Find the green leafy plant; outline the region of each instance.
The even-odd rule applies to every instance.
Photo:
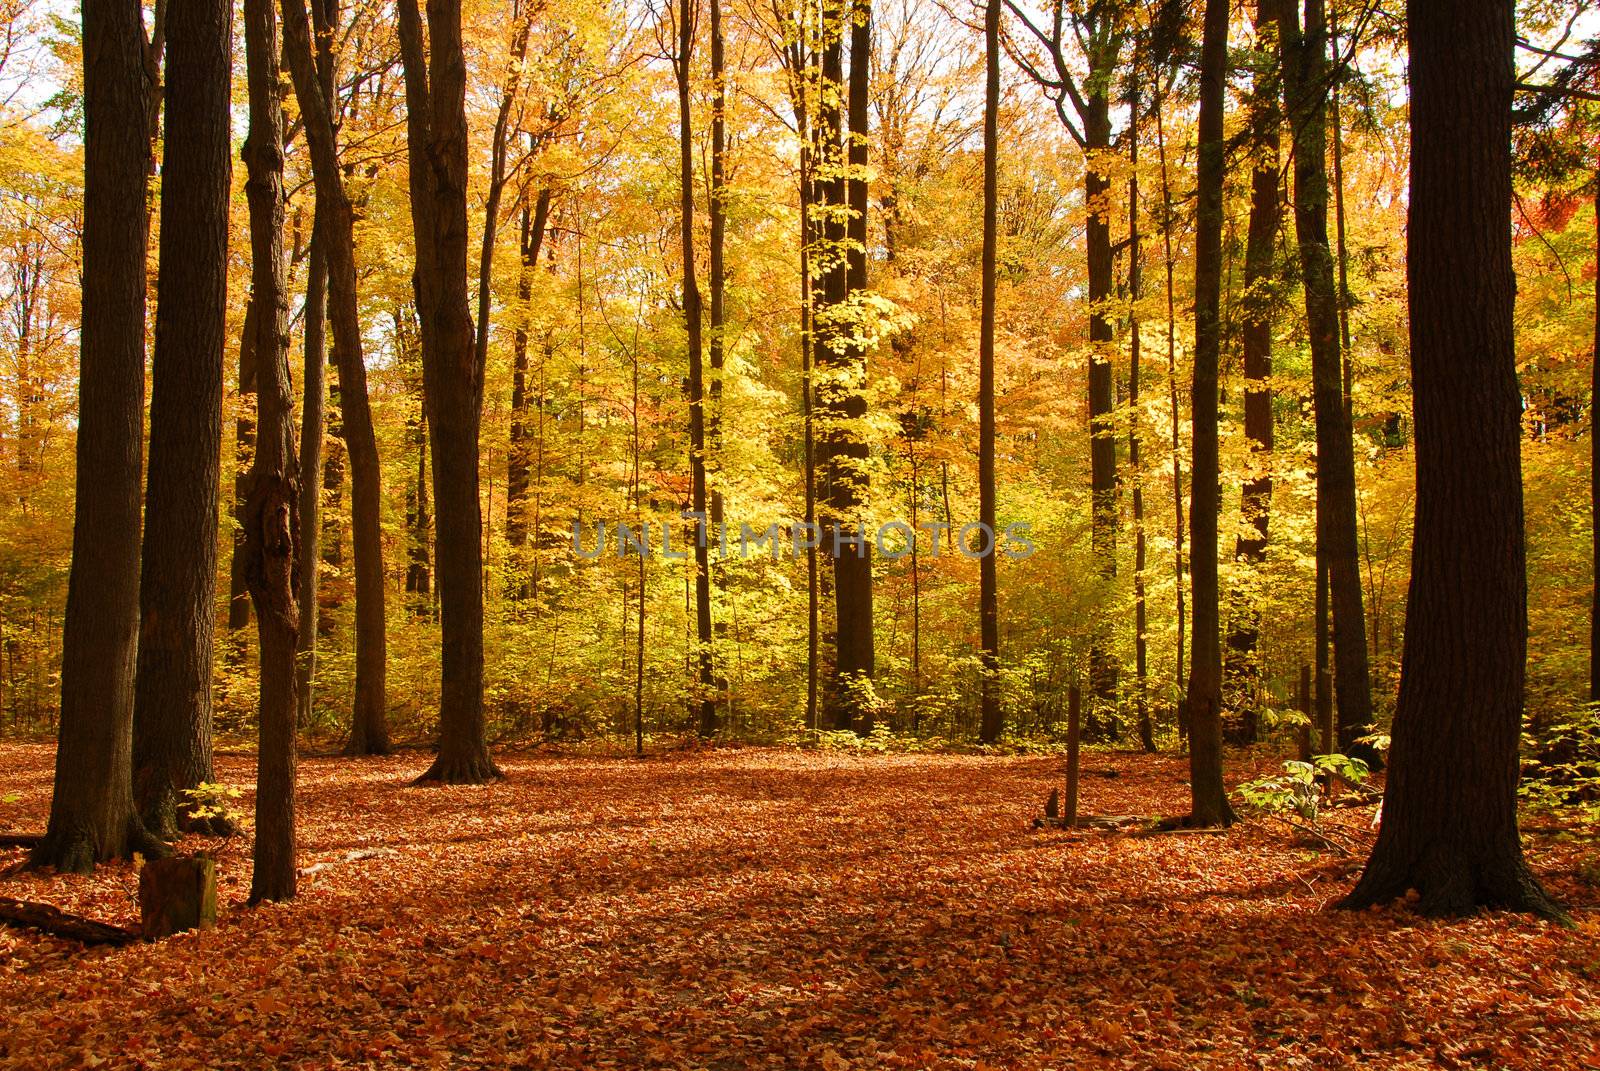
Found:
[[[1318,819],[1324,789],[1318,780],[1331,781],[1334,776],[1356,786],[1364,782],[1369,774],[1368,766],[1362,760],[1336,753],[1314,756],[1311,761],[1291,760],[1283,762],[1283,773],[1240,785],[1237,791],[1247,806],[1264,813],[1281,814],[1292,812],[1313,823]]]
[[[1600,820],[1600,704],[1587,704],[1524,735],[1523,752],[1528,757],[1523,766],[1520,794],[1527,807],[1544,811],[1570,811],[1587,824]]]

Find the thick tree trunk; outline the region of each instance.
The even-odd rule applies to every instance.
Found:
[[[979,520],[994,534],[996,522],[995,427],[995,327],[998,184],[997,180],[999,84],[999,28],[1001,0],[987,0],[985,12],[985,99],[983,117],[983,241],[981,257],[981,297],[978,405],[979,417]],[[980,740],[984,743],[997,743],[1004,725],[1000,703],[997,575],[998,548],[992,538],[987,552],[980,560],[980,596],[979,603],[981,660]]]
[[[865,347],[850,341],[856,333],[857,300],[867,289],[868,127],[871,7],[867,0],[851,0],[850,8],[834,8],[835,16],[850,27],[850,68],[848,84],[844,82],[842,59],[843,24],[834,31],[841,39],[830,38],[824,54],[823,80],[845,94],[848,104],[848,143],[841,145],[838,106],[825,104],[824,134],[834,163],[844,162],[846,175],[830,181],[828,203],[844,208],[843,217],[826,225],[823,232],[837,261],[827,276],[829,322],[820,334],[815,363],[825,371],[815,391],[823,428],[825,548],[832,557],[835,612],[835,665],[830,700],[833,727],[869,732],[872,713],[860,706],[861,687],[875,675],[872,573],[872,534],[859,514],[868,494],[866,465],[870,448],[861,429],[867,413]]]
[[[1279,88],[1274,65],[1263,56],[1251,94],[1248,119],[1252,152],[1251,203],[1246,244],[1242,340],[1245,386],[1244,423],[1251,454],[1251,470],[1242,490],[1241,527],[1235,543],[1234,558],[1251,569],[1233,598],[1226,671],[1228,689],[1238,718],[1232,732],[1239,743],[1255,743],[1259,728],[1259,697],[1262,674],[1258,656],[1261,615],[1259,589],[1254,574],[1266,560],[1273,484],[1271,457],[1274,445],[1273,402],[1271,385],[1277,239],[1281,216],[1279,189],[1280,110],[1277,103]],[[1258,3],[1255,32],[1264,49],[1270,49],[1275,31],[1270,0]]]
[[[1412,147],[1407,263],[1417,471],[1416,519],[1401,678],[1381,831],[1362,878],[1343,906],[1355,909],[1417,892],[1417,908],[1425,914],[1463,914],[1482,906],[1558,914],[1523,860],[1517,823],[1518,740],[1523,712],[1527,629],[1520,407],[1513,327],[1515,286],[1508,212],[1512,196],[1510,145],[1515,6],[1508,0],[1412,0],[1408,21]]]
[[[353,210],[344,188],[332,120],[332,106],[314,59],[311,29],[304,0],[283,0],[285,59],[290,70],[311,157],[319,235],[326,247],[330,325],[339,377],[337,397],[351,476],[351,510],[356,597],[356,674],[351,736],[346,751],[352,754],[385,754],[390,750],[385,701],[386,648],[381,521],[381,475],[367,389],[354,260]]]
[[[72,872],[90,872],[95,863],[125,856],[134,850],[159,851],[159,843],[145,833],[134,809],[131,782],[131,728],[139,609],[140,483],[144,382],[146,199],[149,156],[143,29],[139,4],[130,0],[85,0],[82,11],[85,186],[82,231],[82,303],[74,533],[63,637],[59,739],[48,828],[32,862]]]
[[[1221,494],[1218,446],[1218,380],[1221,334],[1220,316],[1225,145],[1223,133],[1229,0],[1206,0],[1200,66],[1199,166],[1196,219],[1195,344],[1192,399],[1193,455],[1191,522],[1193,597],[1191,664],[1187,696],[1190,749],[1191,811],[1188,822],[1195,826],[1229,825],[1234,818],[1223,780],[1221,745],[1221,659],[1218,602],[1218,529]]]
[[[1307,325],[1311,353],[1317,448],[1317,531],[1328,572],[1340,750],[1376,763],[1377,752],[1355,740],[1371,732],[1371,701],[1357,530],[1356,489],[1351,414],[1345,403],[1334,261],[1328,241],[1328,184],[1326,170],[1326,20],[1323,0],[1306,0],[1305,33],[1301,32],[1296,0],[1278,0],[1287,112],[1296,135],[1294,158],[1295,218],[1304,285]]]
[[[702,300],[696,277],[694,238],[694,209],[693,144],[690,85],[695,13],[693,0],[681,0],[677,14],[678,46],[674,60],[678,97],[680,165],[680,221],[683,282],[683,306],[687,329],[690,435],[691,509],[699,517],[693,551],[695,636],[698,672],[698,694],[692,705],[701,737],[711,737],[717,729],[717,707],[712,645],[712,618],[710,593],[704,381],[703,371]]]
[[[184,810],[181,792],[212,778],[211,719],[212,639],[216,608],[218,518],[231,169],[230,116],[233,6],[230,0],[212,0],[174,7],[167,16],[166,81],[158,292],[154,340],[149,450],[140,597],[141,623],[136,675],[132,754],[135,799],[147,830],[166,838],[176,834]]]
[[[304,355],[302,419],[300,449],[301,468],[299,565],[300,583],[298,598],[300,613],[296,650],[297,725],[307,726],[312,718],[316,669],[318,571],[321,555],[323,451],[326,404],[325,372],[327,359],[325,334],[327,265],[321,242],[314,232],[309,252],[303,335]]]
[[[428,0],[427,53],[417,0],[400,0],[399,25],[406,83],[412,212],[417,256],[413,282],[421,326],[425,400],[431,438],[436,525],[437,576],[443,637],[438,757],[418,782],[479,783],[503,776],[490,757],[484,738],[482,517],[479,493],[479,441],[484,368],[477,355],[467,287],[467,132],[464,105],[466,76],[459,0]]]

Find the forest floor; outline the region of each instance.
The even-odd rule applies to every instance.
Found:
[[[0,928],[0,1068],[422,1068],[991,1069],[1600,1068],[1600,891],[1593,883],[1596,843],[1530,834],[1530,857],[1549,889],[1574,908],[1574,930],[1512,915],[1445,922],[1418,919],[1403,906],[1356,914],[1323,909],[1350,885],[1359,861],[1314,846],[1280,822],[1252,818],[1225,835],[1126,836],[1030,828],[1062,766],[1053,758],[851,754],[724,749],[638,761],[503,753],[506,783],[474,788],[409,788],[427,756],[303,760],[300,802],[302,867],[378,850],[307,876],[293,904],[248,909],[249,837],[186,843],[221,855],[218,927],[149,945],[91,950],[29,931]],[[1085,754],[1084,812],[1153,815],[1186,809],[1185,760],[1092,751]],[[134,924],[137,875],[131,863],[76,878],[17,873],[0,880],[0,895],[45,901],[113,923]],[[0,831],[38,830],[47,814],[53,753],[46,745],[0,744],[0,823]],[[1372,807],[1333,811],[1327,828],[1363,856],[1371,837]],[[254,782],[250,756],[220,756],[219,778],[242,786]],[[1260,758],[1231,763],[1230,782],[1276,765]],[[23,855],[0,849],[0,874]]]

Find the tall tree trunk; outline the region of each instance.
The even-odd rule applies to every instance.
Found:
[[[155,319],[148,470],[140,593],[141,621],[136,673],[132,752],[135,800],[147,830],[169,838],[178,830],[183,791],[212,778],[212,641],[215,616],[223,363],[225,345],[231,161],[230,129],[232,10],[231,0],[212,0],[174,7],[167,21],[165,128],[157,308]]]
[[[439,754],[419,782],[478,783],[503,776],[489,755],[484,735],[482,518],[479,491],[479,444],[484,368],[477,356],[467,288],[467,131],[464,105],[466,76],[459,0],[428,0],[427,49],[424,53],[422,20],[416,0],[400,0],[399,26],[406,84],[410,187],[417,256],[413,281],[421,327],[425,398],[431,437],[436,525],[437,576],[443,635]]]
[[[823,80],[846,93],[848,104],[848,144],[832,158],[847,165],[831,185],[830,203],[844,208],[843,219],[829,227],[833,256],[843,258],[830,274],[830,323],[817,352],[817,363],[826,370],[815,396],[824,415],[824,439],[827,547],[833,559],[835,614],[835,679],[831,697],[834,728],[871,731],[871,712],[859,703],[862,688],[875,674],[871,541],[873,536],[859,515],[868,493],[868,443],[861,428],[866,416],[867,353],[863,344],[853,341],[867,285],[868,129],[871,8],[869,0],[850,0],[849,9],[835,8],[836,16],[850,27],[850,68],[848,85],[843,83],[842,40],[830,40],[824,59]],[[839,146],[840,118],[836,105],[824,126],[830,143]]]
[[[1195,275],[1195,345],[1192,399],[1193,455],[1191,522],[1193,597],[1191,661],[1187,698],[1190,741],[1191,825],[1200,826],[1230,825],[1234,818],[1223,781],[1221,743],[1221,659],[1218,602],[1218,530],[1221,493],[1218,445],[1218,381],[1221,335],[1220,315],[1225,162],[1224,119],[1229,0],[1206,0],[1200,62],[1200,98]]]
[[[1176,328],[1175,265],[1173,243],[1174,206],[1170,186],[1162,110],[1158,107],[1155,112],[1162,191],[1162,228],[1164,251],[1166,309],[1166,347],[1170,416],[1170,439],[1174,508],[1174,558],[1176,641],[1175,677],[1178,691],[1185,694],[1185,620],[1186,603],[1184,591],[1184,520],[1180,428],[1180,412],[1176,352]],[[1187,720],[1180,703],[1177,720],[1180,739],[1187,735]]]
[[[1090,362],[1088,373],[1088,402],[1091,466],[1091,544],[1097,575],[1106,583],[1116,578],[1119,525],[1116,446],[1114,369],[1111,360],[1114,331],[1112,304],[1115,291],[1114,258],[1111,239],[1111,178],[1108,170],[1111,141],[1108,56],[1114,65],[1118,51],[1111,47],[1090,58],[1096,72],[1089,81],[1087,105],[1083,112],[1086,162],[1084,189],[1086,206],[1085,235],[1088,275]],[[1105,706],[1116,701],[1119,675],[1115,654],[1110,648],[1110,614],[1099,615],[1090,649],[1090,687],[1098,703],[1091,706],[1088,731],[1092,737],[1104,737],[1113,726],[1104,720]]]
[[[1594,332],[1591,379],[1591,471],[1592,573],[1589,702],[1600,703],[1600,168],[1595,175],[1596,276],[1595,289]]]
[[[725,260],[727,195],[726,80],[721,0],[709,0],[712,95],[710,183],[708,202],[709,337],[707,343],[710,379],[707,389],[709,403],[706,412],[706,456],[709,520],[713,531],[724,532],[726,504],[723,465],[722,416],[726,321],[726,279]],[[719,721],[727,718],[730,705],[725,661],[715,679]],[[719,555],[711,572],[711,584],[718,592],[726,587],[725,556]],[[721,648],[727,622],[713,621],[714,650]]]
[[[244,513],[246,576],[257,618],[260,648],[259,749],[251,903],[290,899],[296,892],[295,845],[296,713],[295,656],[299,619],[298,587],[299,479],[288,361],[288,304],[283,247],[282,100],[276,71],[280,50],[272,0],[244,0],[250,127],[244,150],[252,250],[252,292],[257,303],[255,348],[258,361],[258,407],[257,440]]]
[[[1255,32],[1265,54],[1257,57],[1257,75],[1250,95],[1248,121],[1252,153],[1251,202],[1246,243],[1242,341],[1245,381],[1244,420],[1252,464],[1241,495],[1241,524],[1233,557],[1250,570],[1233,597],[1232,626],[1228,641],[1227,682],[1240,718],[1234,733],[1239,743],[1254,743],[1258,735],[1261,670],[1258,654],[1261,612],[1257,572],[1266,559],[1273,485],[1271,458],[1274,443],[1273,402],[1271,385],[1277,239],[1281,216],[1279,184],[1280,115],[1276,66],[1271,60],[1274,31],[1272,0],[1258,0]]]
[[[323,450],[326,403],[325,373],[327,358],[325,339],[327,263],[314,227],[309,251],[303,334],[303,402],[300,450],[301,467],[298,607],[300,611],[296,649],[297,725],[306,726],[312,719],[316,665],[318,585],[322,515]]]
[[[1527,626],[1520,407],[1514,340],[1515,279],[1508,214],[1512,196],[1510,141],[1515,9],[1510,0],[1414,0],[1409,8],[1411,161],[1407,265],[1417,473],[1415,532],[1400,687],[1380,834],[1359,884],[1341,906],[1358,908],[1417,892],[1417,908],[1425,914],[1464,914],[1483,906],[1559,914],[1523,861],[1517,822],[1518,741],[1523,714]]]
[[[46,836],[34,852],[32,862],[70,872],[89,872],[97,862],[123,857],[135,850],[159,852],[159,843],[145,832],[134,808],[131,775],[131,731],[139,605],[140,489],[144,379],[146,216],[140,209],[146,198],[150,147],[146,110],[151,87],[146,80],[141,6],[132,0],[85,0],[83,10],[84,199],[82,229],[82,304],[74,530],[61,662],[61,704],[52,801]]]
[[[1147,586],[1147,542],[1140,420],[1140,401],[1142,344],[1138,306],[1142,296],[1142,245],[1139,192],[1139,123],[1142,104],[1138,79],[1130,75],[1129,109],[1130,172],[1128,182],[1128,293],[1130,304],[1129,327],[1129,469],[1132,481],[1132,503],[1135,551],[1134,571],[1135,623],[1136,728],[1141,748],[1148,753],[1155,753],[1156,748],[1148,691]]]
[[[235,456],[233,517],[236,523],[231,539],[230,583],[225,654],[231,660],[241,659],[245,651],[245,629],[250,621],[250,597],[245,579],[245,554],[242,524],[242,513],[247,493],[247,478],[254,445],[257,401],[255,339],[257,312],[253,296],[248,294],[238,357],[238,397],[235,424]]]
[[[702,301],[695,271],[693,145],[690,86],[696,12],[693,0],[680,0],[677,16],[678,44],[675,60],[678,100],[680,164],[680,221],[683,269],[683,306],[687,328],[690,437],[691,509],[699,517],[693,547],[695,639],[697,651],[698,687],[693,704],[700,736],[711,737],[717,729],[709,566],[704,379],[703,370]]]
[[[548,223],[552,194],[548,187],[539,188],[533,206],[523,203],[519,241],[520,264],[517,290],[519,303],[517,326],[514,336],[510,439],[507,466],[507,498],[506,529],[508,542],[512,548],[522,548],[528,540],[526,505],[530,482],[529,449],[533,438],[528,431],[529,392],[528,387],[528,349],[531,326],[528,321],[528,304],[532,296],[532,285]],[[537,549],[538,532],[534,532],[534,542]],[[543,409],[542,393],[537,404]],[[528,592],[537,596],[537,590]]]
[[[1340,750],[1376,762],[1377,751],[1355,741],[1371,732],[1371,701],[1357,530],[1356,491],[1351,413],[1345,404],[1334,262],[1328,240],[1328,184],[1326,170],[1326,23],[1324,0],[1306,0],[1306,26],[1302,35],[1296,0],[1280,0],[1279,26],[1288,116],[1296,133],[1294,173],[1295,218],[1305,292],[1307,327],[1311,351],[1317,446],[1317,531],[1328,573]]]
[[[999,29],[1001,0],[987,0],[985,11],[985,97],[983,117],[983,179],[979,385],[978,390],[979,436],[978,448],[980,523],[986,525],[991,536],[987,551],[980,560],[980,598],[979,603],[981,658],[980,740],[984,743],[998,742],[1004,724],[1000,703],[997,574],[995,440],[995,328],[998,182],[997,178],[999,83]]]
[[[381,521],[381,474],[368,396],[354,257],[353,210],[343,183],[333,125],[332,103],[318,70],[305,0],[283,0],[284,57],[290,70],[312,163],[319,236],[324,243],[328,266],[329,319],[339,379],[337,395],[344,443],[351,474],[351,511],[356,597],[356,663],[351,735],[345,751],[352,755],[386,754],[390,749],[385,700],[386,648]]]

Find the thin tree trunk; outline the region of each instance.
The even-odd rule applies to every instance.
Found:
[[[1590,645],[1590,671],[1589,702],[1600,703],[1600,168],[1595,173],[1596,278],[1595,288],[1594,333],[1591,380],[1591,488],[1592,552],[1593,558]]]
[[[979,416],[978,466],[979,470],[979,520],[990,532],[988,549],[980,560],[980,597],[979,604],[981,659],[980,742],[997,743],[1004,725],[1000,703],[996,528],[995,417],[995,328],[998,182],[997,177],[1000,44],[999,31],[1001,0],[987,0],[985,11],[985,99],[983,117],[983,219],[978,406]]]
[[[436,525],[436,564],[443,637],[438,757],[419,782],[478,783],[503,776],[489,755],[484,736],[482,517],[479,490],[479,445],[484,367],[477,357],[467,283],[467,133],[464,106],[466,76],[459,0],[428,0],[427,53],[417,0],[400,0],[399,27],[405,73],[412,215],[416,240],[415,292],[421,327],[425,399],[431,438]]]
[[[713,664],[707,509],[705,416],[702,323],[702,300],[696,276],[694,237],[693,133],[691,112],[690,83],[696,12],[693,0],[680,0],[677,16],[678,46],[674,60],[678,98],[680,165],[680,222],[683,268],[683,306],[687,329],[690,436],[691,510],[699,517],[693,545],[695,640],[697,649],[698,683],[692,703],[699,735],[709,739],[717,730],[716,682]]]
[[[146,217],[144,211],[149,169],[148,96],[140,5],[129,0],[85,0],[82,12],[83,53],[84,193],[82,232],[82,302],[74,528],[61,664],[61,704],[52,800],[46,836],[31,856],[34,864],[69,872],[89,872],[95,863],[125,857],[133,851],[160,852],[159,843],[145,832],[134,808],[131,777],[131,732],[139,605],[140,491],[144,379]]]
[[[233,6],[229,0],[212,0],[174,7],[167,21],[166,88],[158,291],[153,350],[148,473],[140,592],[141,622],[135,688],[132,753],[135,800],[148,831],[168,838],[190,823],[181,793],[212,777],[212,642],[216,608],[218,519],[231,170],[230,107]]]
[[[1179,398],[1176,356],[1176,305],[1174,279],[1175,266],[1172,234],[1174,213],[1169,178],[1162,109],[1158,107],[1155,112],[1162,191],[1162,227],[1164,250],[1166,309],[1166,346],[1170,415],[1170,440],[1175,523],[1173,564],[1175,580],[1176,652],[1175,680],[1178,694],[1186,694],[1185,673],[1186,602],[1184,591],[1184,521]],[[1177,721],[1180,739],[1187,735],[1187,719],[1180,701]]]
[[[1154,753],[1156,748],[1148,691],[1147,584],[1147,541],[1140,423],[1139,419],[1142,345],[1138,306],[1142,296],[1142,249],[1138,174],[1139,158],[1139,120],[1142,103],[1136,76],[1131,77],[1129,95],[1130,131],[1130,171],[1128,183],[1128,291],[1130,304],[1129,327],[1129,469],[1132,482],[1132,503],[1135,551],[1134,571],[1135,623],[1136,728],[1141,747],[1148,753]]]
[[[1409,7],[1411,162],[1407,265],[1417,468],[1416,524],[1401,678],[1381,830],[1361,880],[1342,906],[1356,909],[1415,893],[1418,910],[1426,914],[1464,914],[1486,906],[1560,916],[1523,859],[1517,823],[1518,740],[1523,717],[1527,626],[1520,404],[1514,338],[1515,277],[1507,213],[1512,197],[1511,124],[1515,6],[1508,0],[1414,0]]]
[[[235,456],[233,518],[236,522],[231,541],[230,582],[225,653],[230,660],[240,660],[245,653],[246,639],[244,632],[250,621],[250,596],[245,579],[245,555],[242,520],[251,455],[254,449],[257,400],[255,338],[257,312],[253,295],[247,295],[238,359],[238,396],[235,423]]]
[[[327,265],[321,242],[314,229],[308,257],[308,270],[304,317],[303,403],[300,452],[302,462],[300,492],[299,588],[298,599],[300,615],[296,648],[297,725],[308,726],[312,720],[316,666],[318,571],[321,555],[323,448],[326,403],[325,372],[327,360],[325,331]]]
[[[1327,69],[1324,0],[1306,0],[1306,27],[1302,36],[1296,0],[1280,0],[1279,28],[1288,112],[1295,134],[1294,201],[1311,355],[1317,446],[1317,530],[1328,572],[1340,750],[1377,763],[1377,751],[1355,741],[1371,732],[1371,702],[1357,531],[1356,492],[1351,415],[1345,404],[1334,261],[1328,244],[1325,100]]]
[[[296,891],[295,846],[296,710],[295,655],[299,621],[298,587],[299,471],[295,454],[293,409],[288,366],[288,305],[283,246],[282,101],[276,69],[280,53],[274,8],[270,0],[244,0],[250,127],[243,155],[246,165],[252,253],[252,292],[258,305],[255,344],[257,358],[259,409],[257,439],[244,515],[246,577],[256,612],[261,658],[258,716],[260,735],[251,903],[292,899]]]
[[[326,247],[330,328],[339,375],[338,398],[344,444],[351,472],[351,513],[356,596],[356,666],[351,735],[345,751],[351,755],[385,754],[390,750],[385,701],[386,647],[381,522],[381,476],[367,388],[354,259],[353,210],[344,186],[332,120],[332,104],[318,72],[305,0],[283,0],[284,56],[291,74],[311,160],[315,190],[318,233]]]
[[[709,337],[707,341],[710,381],[707,390],[709,405],[705,414],[707,451],[706,460],[711,530],[724,533],[726,502],[722,476],[723,454],[722,431],[723,379],[726,323],[725,294],[726,286],[725,249],[727,194],[726,78],[721,0],[709,0],[710,32],[710,72],[712,80],[711,158],[708,212]],[[723,709],[730,706],[725,662],[715,678],[715,699]],[[710,582],[716,590],[726,589],[725,552],[719,555],[711,571]],[[727,628],[725,621],[713,621],[713,664]],[[725,722],[729,712],[726,708],[716,715]]]
[[[1087,376],[1091,466],[1091,542],[1097,575],[1108,585],[1117,575],[1119,524],[1116,447],[1114,370],[1111,359],[1114,330],[1111,307],[1115,290],[1114,256],[1111,239],[1111,177],[1105,166],[1111,150],[1111,126],[1107,54],[1091,59],[1095,72],[1083,114],[1086,162],[1084,181],[1085,203],[1090,206],[1084,223],[1088,273],[1090,364]],[[1106,706],[1116,701],[1119,673],[1115,654],[1110,648],[1110,614],[1100,614],[1090,648],[1090,690],[1098,702],[1090,705],[1087,733],[1091,739],[1104,737],[1111,727],[1104,719]],[[1109,60],[1115,64],[1116,49],[1108,49]]]
[[[1196,227],[1195,344],[1192,400],[1193,450],[1191,525],[1193,592],[1191,663],[1187,697],[1190,743],[1191,825],[1205,827],[1231,824],[1234,818],[1223,781],[1221,723],[1221,659],[1218,605],[1218,523],[1221,497],[1218,446],[1218,381],[1221,335],[1220,315],[1225,166],[1224,118],[1229,0],[1206,0],[1200,62],[1199,162]]]
[[[1262,676],[1258,650],[1261,618],[1258,572],[1266,559],[1273,487],[1271,460],[1274,445],[1273,402],[1271,386],[1277,239],[1281,216],[1279,189],[1280,110],[1277,104],[1279,88],[1274,65],[1262,58],[1251,94],[1248,119],[1252,152],[1251,203],[1246,243],[1242,341],[1245,384],[1244,421],[1252,462],[1241,496],[1241,527],[1235,543],[1234,558],[1249,568],[1240,590],[1234,593],[1226,672],[1228,687],[1240,716],[1234,734],[1239,743],[1250,744],[1257,740],[1260,719],[1259,700]],[[1259,0],[1256,15],[1256,33],[1269,51],[1274,30],[1271,0]]]
[[[520,264],[518,283],[519,310],[514,338],[510,440],[507,467],[507,500],[506,523],[507,540],[512,548],[523,548],[528,538],[526,502],[529,491],[529,444],[528,423],[529,393],[527,388],[529,339],[528,306],[532,296],[532,286],[548,222],[552,193],[547,186],[538,191],[533,206],[523,204],[519,242]],[[538,404],[542,412],[543,394],[541,389]],[[536,530],[534,536],[536,554],[538,535]]]

